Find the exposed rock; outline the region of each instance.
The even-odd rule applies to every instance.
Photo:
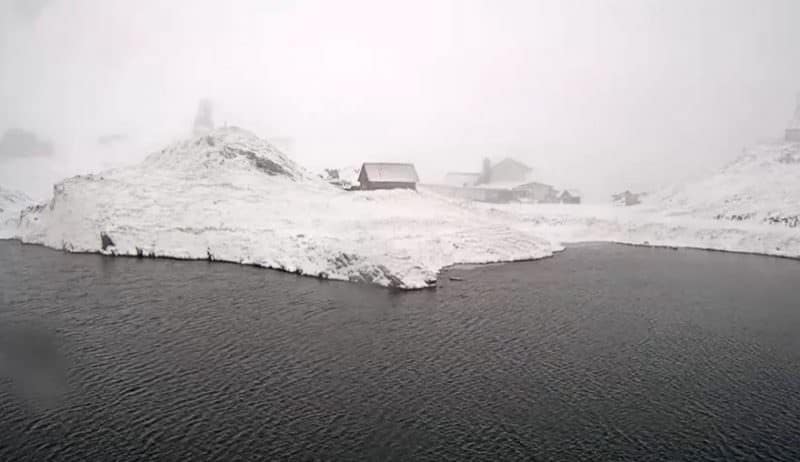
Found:
[[[100,233],[101,243],[101,247],[104,251],[111,247],[115,246],[113,240],[109,237],[107,233],[103,232]]]

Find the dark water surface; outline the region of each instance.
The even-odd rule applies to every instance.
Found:
[[[575,247],[544,261],[451,270],[437,290],[401,294],[374,287],[323,281],[239,265],[74,255],[0,240],[0,460],[260,460],[273,459],[512,460],[800,460],[800,262],[766,257],[601,245]]]

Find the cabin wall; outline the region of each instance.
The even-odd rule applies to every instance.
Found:
[[[558,202],[558,197],[556,189],[550,185],[539,183],[532,183],[513,189],[518,198],[540,202]]]
[[[399,189],[407,189],[416,190],[416,184],[411,182],[376,182],[366,181],[361,184],[361,190],[376,190]]]
[[[786,141],[795,142],[800,142],[800,128],[796,128],[794,129],[788,129],[787,128],[785,137]]]
[[[515,199],[513,191],[505,189],[475,188],[461,187],[456,187],[444,185],[436,185],[424,184],[423,187],[433,192],[455,198],[473,201],[497,203],[508,203]]]

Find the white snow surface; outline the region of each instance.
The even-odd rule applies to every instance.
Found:
[[[556,245],[580,242],[613,242],[672,247],[686,247],[800,258],[800,143],[764,144],[748,150],[744,155],[717,174],[696,182],[670,188],[645,197],[643,204],[630,207],[575,205],[539,205],[535,207],[520,204],[494,205],[488,208],[496,214],[517,222],[516,229],[546,237]]]
[[[0,239],[4,239],[13,238],[15,234],[21,211],[26,207],[33,204],[33,200],[22,192],[5,189],[0,186]]]
[[[149,156],[141,164],[94,175],[75,176],[56,185],[50,202],[24,212],[17,233],[22,242],[41,244],[68,251],[226,261],[255,265],[326,278],[375,283],[383,286],[412,289],[434,285],[439,269],[457,263],[477,263],[539,258],[553,254],[551,242],[520,231],[482,211],[429,194],[403,190],[346,192],[305,171],[265,141],[239,128],[223,128],[175,145]]]
[[[56,185],[50,202],[24,210],[16,234],[20,240],[69,251],[227,261],[279,269],[317,277],[364,282],[405,289],[433,286],[440,268],[459,263],[483,263],[542,258],[562,249],[563,244],[595,241],[746,252],[799,258],[800,248],[800,143],[763,145],[752,149],[717,175],[647,196],[643,204],[630,207],[554,204],[483,204],[446,198],[424,189],[346,192],[307,172],[266,142],[239,128],[222,128],[152,154],[140,164],[95,175],[75,176]]]

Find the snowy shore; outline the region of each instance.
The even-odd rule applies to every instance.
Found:
[[[544,237],[557,244],[597,241],[673,247],[684,247],[800,258],[800,143],[777,143],[748,149],[744,155],[718,173],[702,180],[666,189],[648,196],[644,203],[635,207],[547,205],[530,206],[514,204],[485,207],[515,224],[516,229]]]
[[[505,216],[509,221],[516,222],[515,229],[544,237],[556,246],[587,242],[607,242],[649,246],[680,247],[759,254],[795,258],[800,258],[800,229],[784,226],[713,219],[705,219],[648,210],[644,208],[628,210],[610,206],[588,206],[542,205],[531,211],[531,206],[510,205],[502,205],[489,208],[496,214]]]
[[[95,175],[73,177],[56,185],[50,202],[24,212],[17,233],[20,240],[68,251],[226,261],[279,269],[317,277],[364,282],[406,289],[424,288],[435,284],[438,270],[454,263],[480,263],[539,258],[552,255],[551,242],[517,230],[484,214],[432,195],[403,191],[347,192],[332,186],[306,172],[272,146],[244,130],[228,128],[172,146],[147,158],[142,164]]]
[[[462,263],[487,263],[543,258],[571,243],[595,241],[676,247],[690,247],[800,258],[800,144],[783,144],[757,147],[716,175],[696,183],[651,194],[645,203],[635,207],[515,204],[491,205],[449,199],[423,189],[419,192],[402,190],[346,192],[305,171],[268,143],[241,129],[226,128],[168,147],[135,166],[70,178],[56,185],[50,201],[19,213],[28,200],[17,196],[15,208],[3,207],[4,236],[71,252],[95,252],[111,255],[204,259],[255,265],[323,278],[370,283],[405,289],[431,287],[442,267]]]

